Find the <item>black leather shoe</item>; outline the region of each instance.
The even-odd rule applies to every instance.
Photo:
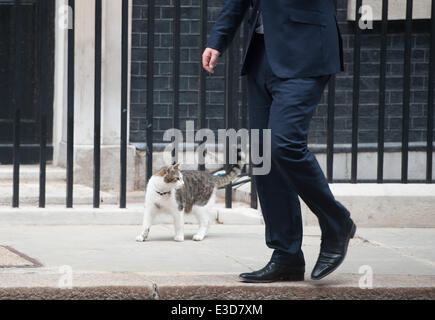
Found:
[[[346,255],[350,239],[354,237],[356,230],[356,226],[352,220],[350,220],[348,231],[346,236],[343,240],[339,241],[333,241],[325,239],[322,239],[320,253],[316,264],[312,272],[311,277],[314,280],[319,280],[325,277],[337,269],[344,260]]]
[[[249,273],[244,273],[239,276],[241,280],[245,282],[258,283],[267,283],[281,281],[303,281],[304,279],[305,267],[296,267],[279,264],[273,262],[269,262],[265,267],[257,271]]]

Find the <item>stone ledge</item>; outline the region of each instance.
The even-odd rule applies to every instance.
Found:
[[[50,288],[14,288],[0,289],[0,300],[151,300],[153,292],[150,288],[146,287],[96,287],[92,288],[75,288],[70,290],[66,289]]]
[[[90,205],[76,205],[73,209],[69,209],[62,205],[51,205],[44,209],[33,207],[25,206],[18,208],[4,207],[0,209],[0,223],[5,223],[10,225],[14,225],[18,224],[23,225],[139,225],[142,223],[144,207],[142,203],[129,204],[127,209],[121,209],[115,205],[102,204],[100,209],[95,209]],[[250,208],[246,204],[234,202],[234,209],[228,209],[224,208],[224,204],[219,202],[209,211],[211,224],[217,223],[230,225],[235,224],[254,225],[263,223],[262,217],[258,211]],[[173,218],[168,214],[156,215],[155,224],[173,224]],[[191,214],[185,217],[185,224],[197,224],[197,220],[195,216]]]
[[[435,298],[435,288],[394,288],[390,289],[382,288],[367,290],[349,287],[337,288],[321,287],[317,288],[299,287],[292,287],[291,290],[286,287],[262,286],[250,286],[252,287],[236,286],[231,287],[223,286],[208,287],[206,286],[187,286],[183,287],[167,286],[158,288],[161,299],[168,300],[199,300],[203,299],[210,300],[306,300],[352,300],[356,299],[361,300],[431,300]]]
[[[66,183],[56,182],[46,184],[46,200],[47,206],[66,204]],[[39,183],[20,183],[20,205],[32,205],[37,206],[39,201]],[[73,196],[74,204],[93,204],[93,189],[90,187],[78,184],[74,184]],[[0,182],[0,205],[11,205],[12,201],[12,183],[4,182]],[[118,196],[114,194],[102,191],[100,193],[100,199],[101,205],[106,204],[116,204],[118,201]]]
[[[435,184],[358,184],[336,183],[329,185],[336,199],[345,205],[350,211],[355,222],[361,227],[391,227],[396,228],[431,227],[435,227],[435,219],[434,215],[435,201]],[[311,226],[318,225],[317,218],[301,199],[301,207],[305,226]],[[250,192],[249,183],[242,187],[233,190],[233,198],[239,201],[243,201],[250,198]],[[262,212],[260,206],[258,211]]]
[[[217,219],[218,223],[230,225],[252,225],[265,224],[262,216],[257,210],[249,208],[242,208],[237,208],[230,209],[222,208],[217,208]]]
[[[360,275],[344,274],[333,275],[324,280],[319,281],[291,282],[283,282],[267,284],[247,284],[238,281],[237,275],[229,274],[206,274],[202,275],[176,274],[156,275],[135,273],[111,274],[90,274],[79,274],[77,281],[79,285],[71,289],[62,289],[47,285],[42,287],[21,282],[30,280],[28,274],[13,274],[8,287],[4,287],[4,281],[1,281],[3,288],[0,288],[0,299],[105,299],[117,300],[122,299],[133,299],[150,300],[155,299],[170,300],[174,299],[187,300],[244,299],[242,300],[297,299],[301,300],[324,299],[332,300],[339,299],[397,299],[401,300],[418,299],[435,299],[435,276],[412,276],[384,275],[374,276],[373,289],[362,289],[358,286]],[[0,273],[0,279],[11,278],[11,274]],[[29,276],[34,279],[42,275],[33,274]]]

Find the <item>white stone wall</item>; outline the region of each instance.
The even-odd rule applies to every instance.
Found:
[[[94,77],[95,55],[95,1],[85,0],[75,0],[75,20],[73,24],[75,31],[75,71],[74,160],[74,182],[88,185],[92,183],[93,159],[94,119]],[[101,134],[102,138],[101,159],[101,183],[102,189],[117,189],[119,185],[120,169],[120,132],[121,98],[121,62],[122,0],[103,0],[102,53],[102,103]],[[55,58],[55,86],[53,139],[54,149],[54,164],[66,167],[67,119],[67,53],[68,31],[60,27],[59,19],[63,19],[64,13],[61,7],[66,5],[67,0],[58,0],[56,4],[56,26],[55,35],[56,39]],[[128,152],[129,181],[128,190],[133,189],[135,148],[129,145]],[[132,4],[130,0],[130,31],[131,29],[131,14]],[[129,40],[129,52],[132,44]]]

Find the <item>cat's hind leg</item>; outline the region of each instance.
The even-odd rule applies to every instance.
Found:
[[[194,242],[195,241],[202,241],[205,237],[208,231],[210,220],[210,218],[207,206],[205,207],[199,206],[195,206],[193,210],[197,218],[199,224],[199,228],[197,232],[193,237]]]

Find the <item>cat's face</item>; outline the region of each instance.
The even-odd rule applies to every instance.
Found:
[[[157,175],[161,176],[163,178],[163,182],[171,187],[171,189],[173,188],[177,189],[181,188],[184,184],[183,180],[182,175],[179,168],[180,164],[176,164],[162,169]]]

